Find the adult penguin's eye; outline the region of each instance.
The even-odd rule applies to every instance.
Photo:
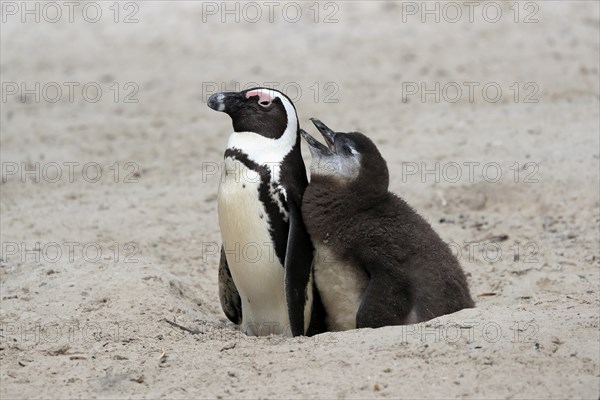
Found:
[[[265,108],[271,105],[271,102],[267,100],[262,100],[261,102],[260,100],[258,104]]]

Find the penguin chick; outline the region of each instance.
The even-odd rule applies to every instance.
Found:
[[[303,220],[315,247],[314,278],[327,314],[327,329],[336,331],[359,328],[417,323],[474,306],[465,276],[456,257],[429,224],[402,199],[388,191],[389,177],[387,165],[374,143],[362,133],[354,132],[350,133],[334,132],[317,119],[310,119],[325,139],[326,147],[304,131],[299,130],[309,146],[312,157],[311,181],[304,194],[302,205]]]

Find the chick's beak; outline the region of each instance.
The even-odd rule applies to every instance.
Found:
[[[326,143],[331,151],[335,153],[335,145],[334,147],[336,133],[319,120],[315,118],[310,118],[311,121],[319,131],[322,135]]]

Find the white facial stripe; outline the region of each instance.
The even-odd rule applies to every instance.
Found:
[[[293,106],[288,99],[279,92],[271,89],[264,88],[260,88],[252,91],[252,96],[258,95],[260,99],[266,98],[272,101],[273,99],[278,98],[280,99],[286,111],[288,121],[287,122],[286,130],[280,139],[283,139],[287,133],[291,132],[292,140],[292,147],[294,142],[295,143],[297,131],[297,117],[296,112]]]
[[[227,147],[239,149],[248,155],[250,159],[258,164],[271,167],[271,175],[275,181],[279,181],[279,170],[278,166],[292,149],[296,142],[297,132],[297,116],[294,108],[287,98],[283,96],[278,92],[270,89],[263,88],[252,91],[253,96],[268,97],[272,99],[279,98],[284,106],[287,117],[287,126],[282,136],[277,139],[266,138],[253,132],[235,132],[230,135]]]

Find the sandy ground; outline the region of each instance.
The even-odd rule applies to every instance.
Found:
[[[269,22],[269,4],[257,3],[262,16],[242,4],[228,3],[234,14],[222,14],[221,3],[157,2],[81,2],[69,22],[69,8],[58,3],[63,17],[55,23],[56,11],[38,2],[40,21],[21,13],[21,3],[3,2],[1,41],[2,125],[0,367],[0,398],[517,398],[598,398],[600,394],[599,267],[599,4],[589,1],[522,2],[501,4],[502,17],[495,23],[495,8],[474,8],[471,22],[466,5],[458,22],[452,23],[457,11],[439,2],[440,18],[422,13],[422,3],[347,2],[299,3],[303,13],[296,23],[295,8],[276,6]],[[228,118],[207,108],[204,100],[216,87],[231,91],[255,83],[285,88],[296,103],[302,125],[310,128],[308,118],[314,116],[339,130],[360,130],[374,138],[391,170],[391,188],[419,210],[459,255],[478,307],[412,326],[329,333],[310,338],[246,338],[227,321],[218,302],[217,275],[219,232],[216,208],[219,168],[230,127]],[[196,330],[194,334],[169,325],[165,318]],[[423,85],[434,92],[412,94]]]

